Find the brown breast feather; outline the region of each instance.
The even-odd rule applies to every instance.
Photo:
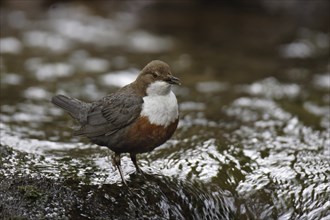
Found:
[[[139,117],[132,125],[128,132],[128,136],[131,147],[132,145],[132,150],[138,153],[147,152],[152,150],[165,142],[170,139],[177,127],[178,123],[178,119],[166,127],[158,125],[152,124],[149,121],[147,117]]]

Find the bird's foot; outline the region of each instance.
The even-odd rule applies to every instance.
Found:
[[[140,168],[137,163],[136,154],[130,154],[131,159],[136,169],[136,171],[139,175],[140,174],[144,176],[144,173]]]
[[[123,172],[121,166],[120,153],[115,153],[115,157],[114,155],[112,162],[113,163],[115,167],[117,167],[121,177],[122,181],[124,184],[125,185],[127,186],[127,183],[124,178]]]

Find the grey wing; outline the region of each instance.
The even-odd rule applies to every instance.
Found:
[[[87,116],[87,123],[75,132],[76,135],[83,135],[89,137],[94,137],[106,135],[110,135],[114,133],[120,129],[132,123],[140,114],[142,107],[143,100],[141,97],[129,95],[130,96],[119,94],[114,94],[104,98],[98,102],[94,104]]]

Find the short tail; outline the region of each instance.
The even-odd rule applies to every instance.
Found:
[[[71,116],[79,121],[82,119],[82,115],[86,110],[86,108],[88,104],[76,99],[62,95],[57,95],[53,97],[51,101],[52,103],[68,112]]]

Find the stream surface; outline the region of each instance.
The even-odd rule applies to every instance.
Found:
[[[295,17],[247,7],[238,8],[187,2],[154,3],[150,1],[96,1],[92,3],[74,2],[39,6],[40,1],[25,3],[18,1],[8,1],[1,6],[0,65],[1,74],[0,153],[0,219],[252,219],[330,219],[330,91],[329,30],[324,20],[315,16],[313,25]],[[180,123],[172,139],[149,153],[138,155],[138,162],[145,175],[137,175],[128,154],[122,155],[122,166],[129,187],[123,185],[118,171],[111,163],[112,152],[106,148],[90,144],[86,139],[72,136],[73,122],[67,114],[49,102],[54,94],[64,94],[87,101],[96,100],[133,81],[143,66],[153,59],[163,60],[171,66],[173,74],[181,79],[182,86],[173,88],[180,105]]]

